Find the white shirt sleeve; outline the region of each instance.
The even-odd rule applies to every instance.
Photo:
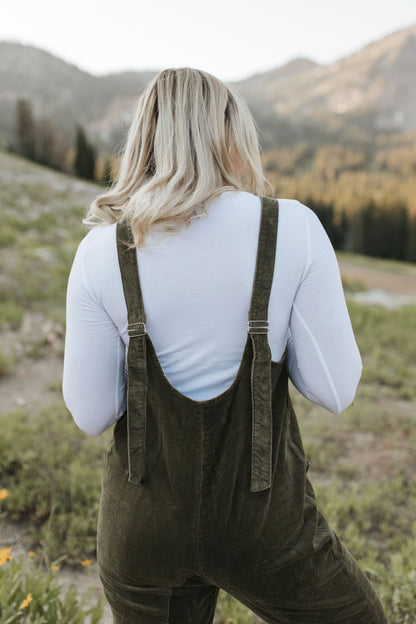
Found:
[[[354,335],[343,291],[339,269],[334,250],[325,231],[315,214],[308,210],[307,226],[308,230],[308,260],[302,280],[298,287],[292,308],[288,336],[288,367],[291,380],[298,390],[307,398],[334,413],[339,413],[353,401],[362,370],[361,359]]]
[[[125,346],[114,323],[86,280],[84,264],[84,254],[87,244],[87,237],[81,243],[77,251],[70,274],[67,292],[67,320],[65,346],[63,385],[63,394],[65,402],[79,428],[87,434],[98,436],[116,421],[125,411],[126,403]]]

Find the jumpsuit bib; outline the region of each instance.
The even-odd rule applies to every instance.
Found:
[[[380,602],[363,572],[332,530],[317,507],[313,488],[307,477],[309,463],[305,456],[297,422],[289,397],[286,353],[279,362],[272,362],[267,336],[269,295],[273,278],[278,220],[278,201],[263,198],[256,268],[247,327],[247,339],[237,375],[228,390],[210,400],[198,401],[188,398],[172,386],[164,374],[146,329],[136,252],[128,224],[117,224],[118,255],[128,313],[129,350],[127,411],[115,425],[113,438],[106,455],[98,524],[98,559],[101,578],[116,624],[211,624],[220,587],[225,590],[270,624],[388,624]]]

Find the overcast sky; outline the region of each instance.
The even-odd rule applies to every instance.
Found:
[[[302,56],[326,64],[348,54],[389,33],[416,23],[416,0],[211,0],[114,0],[110,3],[105,0],[13,0],[3,3],[0,22],[0,40],[20,41],[41,47],[91,73],[99,74],[127,69],[161,69],[166,67],[191,66],[206,70],[225,80],[233,80],[276,67],[296,57]]]

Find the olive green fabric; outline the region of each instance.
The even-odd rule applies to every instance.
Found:
[[[267,311],[275,257],[279,202],[263,198],[257,262],[245,349],[236,378],[227,390],[211,400],[195,401],[175,390],[164,374],[146,330],[135,249],[125,246],[132,239],[126,224],[117,226],[119,260],[128,312],[129,333],[127,413],[116,423],[113,439],[106,455],[98,527],[98,558],[101,578],[116,624],[207,624],[212,623],[219,587],[230,593],[270,624],[387,624],[383,609],[367,578],[318,510],[312,485],[307,477],[308,465],[289,395],[286,353],[280,362],[272,362],[267,337]]]

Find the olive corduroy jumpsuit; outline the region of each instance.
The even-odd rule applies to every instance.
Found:
[[[98,526],[98,559],[101,578],[116,624],[208,624],[212,622],[219,588],[225,589],[270,624],[387,624],[382,606],[369,581],[318,510],[312,486],[307,476],[309,463],[304,453],[297,421],[289,398],[286,353],[279,362],[272,362],[267,336],[269,295],[273,278],[278,220],[278,201],[263,198],[256,268],[248,324],[247,339],[239,369],[231,386],[219,396],[199,402],[187,397],[172,386],[164,374],[147,331],[136,256],[128,223],[117,224],[117,245],[129,324],[127,412],[116,424],[105,462]]]

